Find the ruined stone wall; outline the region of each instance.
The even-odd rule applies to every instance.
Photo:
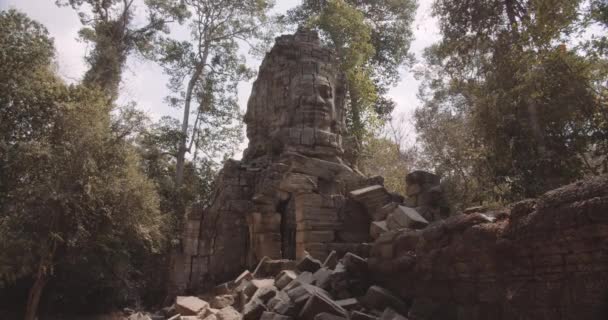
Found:
[[[531,319],[608,319],[608,177],[604,176],[564,187],[548,193],[537,199],[517,203],[508,210],[482,214],[459,215],[432,224],[424,230],[403,230],[386,232],[373,244],[369,264],[378,280],[413,302],[409,319]]]

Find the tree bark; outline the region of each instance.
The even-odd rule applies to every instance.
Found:
[[[41,262],[33,285],[29,291],[24,320],[35,320],[40,300],[43,290],[47,283],[48,279],[48,268],[45,262]]]
[[[181,185],[183,181],[184,168],[185,160],[185,156],[187,149],[186,147],[188,136],[189,119],[190,109],[194,88],[199,79],[203,76],[204,70],[209,54],[209,45],[206,45],[201,60],[197,65],[195,71],[188,84],[185,99],[184,110],[180,142],[178,150],[176,166],[175,186],[177,190]]]

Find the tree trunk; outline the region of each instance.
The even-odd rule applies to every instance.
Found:
[[[47,267],[44,262],[41,262],[40,266],[39,266],[35,281],[29,292],[28,297],[24,320],[35,320],[40,300],[43,290],[46,285],[48,277]]]
[[[180,141],[177,156],[176,168],[175,185],[176,190],[180,187],[183,180],[185,156],[187,150],[186,146],[188,138],[188,132],[190,108],[194,87],[203,74],[209,52],[209,45],[206,45],[201,60],[197,65],[195,71],[188,84],[185,99],[184,110]]]

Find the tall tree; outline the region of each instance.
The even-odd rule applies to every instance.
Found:
[[[237,81],[249,78],[252,73],[244,66],[244,58],[238,54],[239,42],[249,43],[260,37],[268,21],[267,12],[273,6],[269,0],[184,0],[184,4],[191,15],[190,23],[191,39],[187,41],[165,39],[162,43],[159,55],[159,61],[171,78],[169,88],[176,94],[168,99],[171,104],[183,108],[180,137],[176,154],[175,186],[178,190],[183,182],[186,154],[203,141],[210,143],[213,135],[226,128],[234,127],[240,119],[236,97]],[[194,124],[191,128],[190,115],[195,114]],[[197,108],[192,107],[193,102]]]
[[[460,130],[463,147],[468,145],[480,154],[472,153],[465,158],[481,160],[477,165],[479,177],[490,177],[493,186],[500,186],[505,200],[534,196],[580,176],[586,172],[584,157],[598,128],[591,124],[598,111],[597,95],[590,89],[593,67],[580,52],[565,47],[576,28],[582,1],[552,1],[550,6],[546,2],[518,0],[492,1],[468,1],[436,0],[433,13],[439,18],[443,39],[426,53],[427,63],[426,83],[421,94],[426,103],[418,113],[418,127],[423,133],[421,137],[427,146],[438,151],[443,149],[431,130],[449,129],[454,121],[468,130]]]
[[[109,274],[120,273],[116,261],[131,261],[132,254],[156,249],[161,239],[160,227],[162,223],[158,208],[158,200],[153,186],[141,172],[138,166],[139,160],[128,143],[112,132],[109,111],[112,107],[104,94],[84,87],[67,86],[52,72],[53,46],[45,28],[17,11],[0,12],[0,164],[0,283],[5,284],[24,278],[32,281],[25,312],[25,320],[35,320],[40,299],[45,288],[57,270],[76,261],[104,261],[109,264]]]
[[[330,0],[326,1],[312,0],[304,0],[301,5],[288,12],[288,21],[297,25],[306,25],[320,30],[330,46],[335,48],[342,64],[342,69],[347,76],[349,95],[349,99],[347,119],[350,133],[361,142],[381,121],[389,117],[396,104],[386,95],[390,87],[399,81],[401,67],[409,65],[413,60],[409,50],[413,34],[411,28],[416,9],[416,0]]]
[[[93,50],[86,56],[86,60],[90,66],[83,79],[83,85],[98,87],[113,100],[117,98],[122,72],[128,56],[135,50],[145,53],[150,51],[155,38],[159,32],[169,32],[168,24],[174,21],[181,21],[187,16],[182,3],[178,0],[144,0],[147,15],[147,19],[144,25],[135,25],[136,5],[134,0],[56,0],[57,5],[64,6],[69,6],[78,11],[78,15],[83,26],[79,33],[80,37],[85,41],[93,45]]]

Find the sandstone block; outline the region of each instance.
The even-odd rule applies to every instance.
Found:
[[[283,270],[276,276],[275,281],[275,286],[280,290],[281,290],[285,287],[291,282],[296,279],[297,276],[295,272],[291,270]]]
[[[178,296],[175,303],[176,311],[180,314],[185,316],[192,315],[197,315],[202,312],[209,307],[209,304],[205,301],[197,297],[189,296]]]
[[[349,252],[343,257],[341,261],[347,271],[352,274],[358,276],[362,276],[368,274],[368,269],[367,260],[361,257],[356,255]]]
[[[315,272],[322,267],[322,263],[318,260],[311,257],[311,256],[307,255],[298,262],[297,267],[297,269],[303,272],[307,271],[313,273]]]
[[[338,305],[326,295],[318,292],[313,293],[303,307],[298,317],[303,320],[314,320],[316,315],[323,313],[327,313],[341,317],[347,318],[347,311]]]
[[[380,318],[380,320],[408,320],[408,319],[394,310],[390,308],[386,308],[382,314]]]
[[[429,222],[418,213],[415,209],[403,206],[398,206],[388,217],[386,222],[388,230],[396,230],[404,228],[419,229],[423,228],[427,226]]]
[[[253,299],[250,301],[244,306],[243,311],[243,320],[258,320],[266,309],[266,307],[261,300],[257,299]]]
[[[354,199],[365,205],[369,212],[374,212],[379,209],[391,202],[392,199],[390,194],[388,192],[383,186],[379,185],[372,186],[356,190],[350,192],[349,195]]]
[[[384,221],[373,221],[370,225],[370,235],[372,239],[376,239],[383,233],[388,231],[387,223],[386,220],[382,220]]]
[[[347,318],[324,312],[316,315],[315,314],[314,320],[346,320]]]
[[[291,320],[292,318],[288,316],[282,315],[272,312],[267,311],[263,313],[260,319],[261,320]]]
[[[220,320],[240,320],[242,319],[242,315],[235,309],[233,307],[229,306],[229,307],[222,308],[216,315],[217,319]]]
[[[362,304],[368,308],[372,309],[383,310],[389,307],[402,313],[407,314],[408,309],[406,304],[399,298],[393,294],[389,291],[381,287],[374,285],[369,288],[364,296],[360,300]]]
[[[332,250],[326,258],[322,266],[330,269],[334,269],[338,263],[337,254],[335,250]]]
[[[216,296],[209,301],[211,308],[220,309],[233,305],[235,301],[234,297],[235,296],[227,294],[229,295],[224,295]]]
[[[320,268],[320,269],[316,271],[313,275],[313,284],[321,288],[326,289],[328,288],[332,272],[333,271],[327,268]]]
[[[347,299],[337,300],[336,303],[339,306],[347,310],[359,309],[360,305],[359,301],[355,298],[349,298]]]
[[[351,320],[378,320],[378,317],[375,316],[367,313],[364,313],[359,311],[355,311],[351,313]]]
[[[283,259],[279,260],[275,260],[265,257],[267,259],[262,259],[256,268],[253,275],[259,278],[275,277],[283,270],[294,270],[296,267],[296,262],[293,260]]]

